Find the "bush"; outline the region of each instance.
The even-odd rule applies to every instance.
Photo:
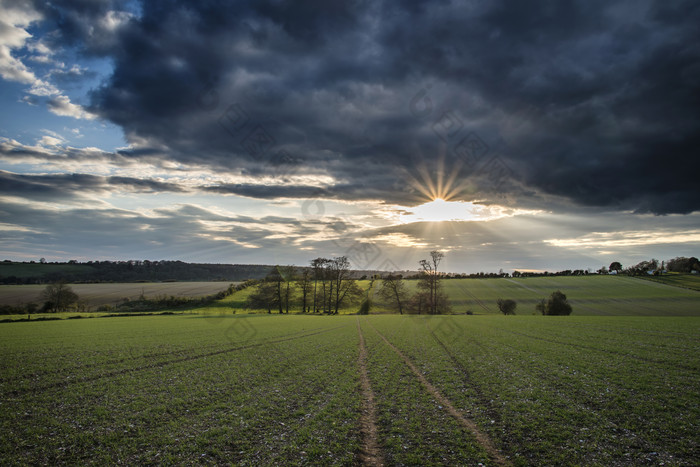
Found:
[[[505,315],[515,315],[515,311],[517,306],[517,302],[513,300],[509,299],[503,299],[499,298],[497,301],[498,309]]]
[[[570,315],[572,312],[572,308],[567,299],[566,295],[559,291],[553,292],[548,300],[543,299],[540,303],[536,305],[536,309],[544,315]]]

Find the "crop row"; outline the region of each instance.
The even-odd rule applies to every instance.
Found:
[[[234,462],[239,465],[320,463],[352,464],[359,447],[357,428],[359,401],[357,394],[357,330],[350,325],[336,321],[326,325],[324,330],[300,339],[269,341],[264,345],[177,362],[164,367],[124,373],[4,399],[0,423],[3,439],[0,449],[0,463],[7,465],[18,463],[211,463]],[[300,320],[288,321],[283,325],[262,326],[256,338],[267,332],[266,326],[280,334],[300,325]],[[158,345],[156,338],[143,351]]]
[[[379,428],[378,441],[388,465],[475,465],[480,462],[484,463],[488,461],[488,454],[471,433],[452,417],[434,396],[427,391],[398,354],[384,342],[372,324],[375,319],[362,321],[362,329],[368,349],[368,373],[375,395]]]
[[[14,324],[16,332],[2,343],[4,354],[12,353],[13,358],[0,360],[0,387],[5,393],[35,391],[47,386],[68,384],[80,380],[94,379],[123,372],[145,370],[184,360],[201,358],[209,355],[234,351],[243,347],[264,345],[271,341],[296,338],[314,332],[309,322],[298,321],[290,326],[259,326],[254,318],[229,317],[180,317],[188,322],[185,326],[181,320],[169,320],[164,317],[141,317],[105,321],[55,322],[50,326],[37,327],[35,323]]]
[[[434,384],[457,406],[468,412],[515,464],[597,464],[669,462],[673,464],[692,464],[698,453],[698,431],[699,409],[695,389],[700,382],[696,371],[697,355],[689,356],[689,368],[678,368],[673,358],[650,363],[644,358],[635,359],[607,352],[601,344],[578,336],[574,328],[566,335],[567,321],[542,321],[539,333],[533,328],[527,334],[516,331],[528,320],[464,317],[439,317],[432,319],[407,319],[400,323],[375,319],[377,327],[384,330],[391,341],[405,352]],[[649,338],[635,340],[625,336],[626,352],[633,356],[648,343]],[[556,343],[546,337],[550,331],[561,333]],[[667,339],[656,336],[657,343]]]
[[[0,402],[0,464],[175,464],[300,465],[307,464],[346,465],[360,463],[363,449],[372,444],[388,465],[492,464],[504,459],[516,465],[638,465],[651,464],[692,465],[700,456],[700,433],[698,319],[648,319],[644,318],[468,316],[221,316],[176,316],[13,324],[0,340],[2,398]],[[373,395],[371,405],[376,431],[363,430],[362,421],[367,412],[367,384]]]

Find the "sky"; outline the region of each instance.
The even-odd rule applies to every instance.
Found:
[[[700,243],[700,27],[700,2],[667,0],[557,1],[552,0],[440,1],[220,1],[0,0],[0,259],[64,261],[147,259],[218,263],[307,265],[312,258],[347,255],[355,269],[415,270],[432,249],[446,252],[442,268],[454,272],[597,269],[616,260],[627,266],[643,260],[698,255]]]

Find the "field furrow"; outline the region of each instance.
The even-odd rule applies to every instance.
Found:
[[[497,465],[509,465],[504,457],[495,446],[489,436],[482,432],[474,422],[456,409],[448,398],[445,397],[435,386],[430,383],[409,358],[393,345],[383,334],[373,327],[379,336],[405,363],[410,369],[423,386],[427,392],[435,398],[447,412],[466,428],[473,436],[479,444],[488,454],[491,460]]]
[[[0,324],[2,394],[0,401],[0,465],[208,464],[263,465],[602,465],[695,465],[700,455],[700,370],[699,318],[376,315],[372,316],[231,315],[182,315]]]

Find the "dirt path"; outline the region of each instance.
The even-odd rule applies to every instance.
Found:
[[[362,402],[360,423],[360,427],[362,435],[360,458],[362,465],[369,466],[384,466],[385,462],[378,444],[377,437],[377,427],[376,406],[373,391],[369,380],[367,368],[367,351],[359,320],[357,322],[360,344],[358,363],[359,367],[362,396]]]
[[[466,417],[454,407],[452,403],[434,386],[430,383],[408,357],[404,354],[389,341],[377,329],[372,326],[373,328],[386,344],[400,356],[425,388],[445,409],[451,415],[469,431],[470,431],[477,441],[484,449],[495,464],[501,466],[507,466],[511,465],[496,447],[490,437],[479,429],[477,425],[471,420]]]

